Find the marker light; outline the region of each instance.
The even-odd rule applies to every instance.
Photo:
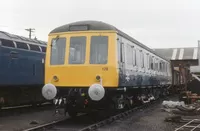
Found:
[[[97,79],[99,81],[101,78],[98,74],[96,77],[96,81]]]
[[[57,76],[53,76],[53,80],[56,82],[59,80]]]

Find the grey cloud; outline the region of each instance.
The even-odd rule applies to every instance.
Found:
[[[4,19],[0,21],[0,25],[2,24],[6,24],[11,27],[16,27],[7,29],[8,30],[23,35],[28,36],[27,32],[22,28],[33,27],[36,29],[36,36],[41,39],[47,41],[48,33],[53,29],[58,26],[75,21],[84,20],[98,20],[103,21],[109,23],[113,25],[132,36],[146,45],[153,48],[172,47],[197,46],[197,40],[200,39],[200,10],[199,6],[200,2],[199,0],[188,1],[190,0],[169,0],[165,1],[157,0],[125,0],[121,1],[105,0],[98,1],[90,0],[80,1],[82,0],[56,0],[58,1],[50,0],[7,0],[4,7],[0,9],[0,15],[4,17]],[[2,13],[3,10],[9,10],[6,12]]]

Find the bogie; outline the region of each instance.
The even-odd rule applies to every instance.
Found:
[[[89,96],[86,92],[84,96],[78,93],[80,89],[74,90],[70,90],[69,96],[65,98],[67,102],[62,102],[61,105],[65,107],[65,112],[69,114],[69,116],[74,117],[76,117],[78,113],[89,113],[102,110],[107,110],[108,115],[109,114],[113,114],[124,110],[133,108],[135,106],[151,102],[155,100],[156,99],[160,98],[162,91],[163,93],[167,90],[165,89],[164,88],[161,92],[160,88],[145,88],[141,89],[136,89],[132,90],[129,92],[125,93],[119,92],[113,93],[113,91],[107,92],[105,98],[100,101],[94,101],[90,99],[89,100]]]

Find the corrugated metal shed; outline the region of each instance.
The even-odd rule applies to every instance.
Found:
[[[187,48],[168,48],[154,49],[154,51],[170,60],[198,60],[198,47],[189,47]]]

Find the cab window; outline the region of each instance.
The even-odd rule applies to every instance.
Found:
[[[50,46],[51,46],[50,62],[51,65],[63,65],[65,60],[66,43],[66,38],[55,38],[54,40],[53,38]]]
[[[30,48],[30,50],[36,51],[40,52],[40,49],[38,45],[29,44]]]
[[[69,60],[69,64],[84,64],[85,62],[86,46],[86,38],[85,36],[81,36],[79,37],[71,37],[70,40],[70,49]]]
[[[18,42],[16,42],[17,48],[23,49],[27,49],[28,51],[28,47],[26,43]]]
[[[105,64],[107,63],[108,55],[108,37],[106,36],[92,36],[91,39],[90,54],[90,64]]]
[[[4,39],[0,39],[0,45],[8,47],[15,47],[14,43],[12,41]]]

